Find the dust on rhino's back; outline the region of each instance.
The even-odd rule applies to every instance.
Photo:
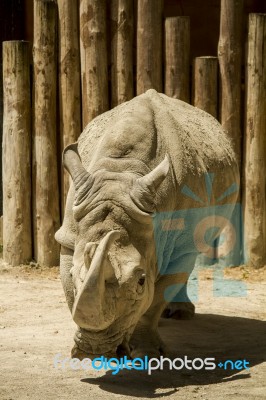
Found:
[[[166,209],[165,202],[170,210],[197,208],[202,205],[194,198],[186,195],[183,188],[188,188],[206,204],[213,205],[216,199],[230,186],[239,182],[239,174],[235,156],[230,141],[219,123],[210,115],[181,101],[170,98],[153,90],[149,91],[97,117],[85,128],[78,141],[78,147],[83,165],[88,171],[93,173],[99,169],[120,172],[128,171],[144,175],[157,166],[164,158],[167,152],[172,166],[171,174],[163,183],[157,200],[158,210]],[[62,231],[73,248],[75,232],[72,209],[74,198],[74,189],[72,184],[68,197],[65,216]],[[206,189],[206,176],[212,180],[213,197],[209,201]],[[235,192],[231,197],[227,197],[220,203],[236,202]]]
[[[84,166],[90,170],[97,169],[97,163],[103,158],[122,160],[137,160],[144,163],[148,168],[152,169],[160,163],[167,152],[171,161],[176,181],[180,184],[184,181],[184,177],[188,175],[200,175],[212,169],[234,168],[236,162],[230,141],[219,123],[213,117],[201,110],[179,100],[170,98],[153,90],[148,90],[147,92],[103,114],[92,121],[84,130],[79,139],[79,150]]]

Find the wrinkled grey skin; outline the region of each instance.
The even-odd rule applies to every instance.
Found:
[[[158,333],[158,321],[167,304],[164,298],[164,289],[180,280],[178,274],[160,275],[157,264],[153,227],[153,214],[159,212],[199,207],[193,200],[183,195],[180,190],[185,184],[190,187],[202,198],[206,198],[204,176],[206,170],[217,174],[214,190],[218,194],[235,182],[239,180],[237,165],[230,143],[218,122],[207,114],[178,100],[174,100],[153,90],[149,91],[98,117],[87,126],[76,144],[70,145],[64,150],[63,162],[73,181],[69,191],[63,225],[55,236],[61,247],[60,271],[66,298],[74,320],[78,326],[72,355],[78,357],[103,355],[110,356],[120,351],[133,357],[158,356],[165,350]],[[189,247],[180,261],[180,271],[188,273],[182,281],[185,283],[194,266],[197,253]],[[233,194],[228,201],[234,204],[237,194]],[[194,309],[190,305],[188,313]]]

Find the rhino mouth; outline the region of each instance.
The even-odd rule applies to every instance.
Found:
[[[120,357],[124,355],[130,356],[129,340],[134,330],[135,325],[125,329],[120,329],[110,333],[111,328],[98,332],[86,330],[82,328],[78,329],[75,335],[74,340],[76,344],[76,352],[77,354],[80,350],[84,353],[84,357],[93,358],[103,356],[108,358],[115,357]],[[75,352],[72,356],[76,356]]]

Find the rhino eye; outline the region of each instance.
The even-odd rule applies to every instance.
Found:
[[[145,282],[145,277],[146,279],[145,274],[142,274],[138,281],[138,284],[141,286],[143,286]]]

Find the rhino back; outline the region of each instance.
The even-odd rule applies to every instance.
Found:
[[[235,156],[229,139],[219,123],[210,115],[205,112],[179,100],[170,98],[153,90],[149,91],[103,114],[92,121],[84,130],[79,139],[79,150],[84,166],[90,171],[97,169],[97,165],[103,158],[116,159],[118,162],[126,159],[142,162],[151,170],[162,161],[166,153],[169,155],[177,183],[182,184],[186,175],[201,175],[214,167],[222,168],[235,164]],[[121,162],[121,172],[123,167]]]
[[[193,199],[183,194],[182,189],[184,185],[188,187],[207,203],[207,194],[205,188],[206,171],[216,175],[213,187],[214,191],[213,199],[218,198],[221,192],[234,183],[238,183],[239,177],[236,159],[229,139],[219,123],[210,115],[179,100],[170,98],[153,90],[149,91],[95,118],[83,131],[78,141],[78,149],[84,166],[89,172],[93,172],[100,168],[121,172],[128,170],[143,175],[157,166],[164,159],[166,152],[171,160],[172,174],[163,184],[158,197],[157,210],[195,208],[200,205]],[[74,189],[72,184],[69,193],[63,225],[57,236],[73,248],[76,228],[72,210],[74,195]],[[228,201],[235,202],[236,194]]]

